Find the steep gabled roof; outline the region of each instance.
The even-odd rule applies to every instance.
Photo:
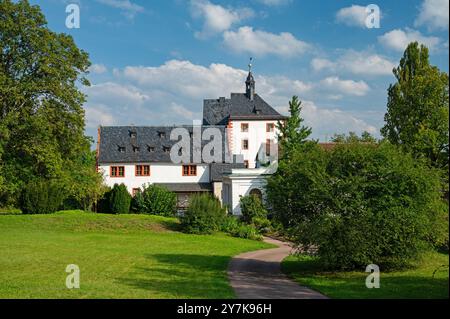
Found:
[[[248,98],[247,94],[243,93],[232,93],[230,99],[221,98],[217,99],[210,99],[204,100],[203,115],[203,121],[204,125],[226,125],[230,119],[240,120],[238,119],[247,120],[281,120],[287,118],[279,113],[267,103],[257,94],[254,95],[254,99],[252,100]]]

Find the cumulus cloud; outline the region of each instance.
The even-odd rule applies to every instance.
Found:
[[[95,0],[98,2],[105,5],[121,10],[123,15],[130,19],[132,19],[139,13],[141,13],[145,11],[144,7],[141,6],[134,3],[129,0]]]
[[[438,50],[441,41],[438,37],[430,36],[424,36],[418,31],[410,29],[403,30],[399,29],[395,29],[382,35],[383,36],[378,37],[378,41],[384,46],[393,50],[401,52],[405,50],[408,44],[416,41],[427,46],[431,50]]]
[[[225,46],[237,53],[248,53],[257,56],[275,55],[283,57],[292,57],[304,54],[313,47],[311,45],[296,38],[291,33],[285,32],[276,34],[254,29],[248,26],[245,26],[240,28],[236,31],[226,31],[223,36]]]
[[[449,26],[449,0],[424,0],[421,6],[419,15],[415,22],[415,26],[420,26],[425,25],[431,30],[448,30]]]
[[[259,2],[267,6],[277,6],[286,5],[292,3],[292,0],[256,0]]]
[[[328,77],[324,79],[320,82],[321,86],[322,86],[332,91],[334,91],[348,95],[363,96],[367,94],[370,89],[368,85],[363,81],[343,80],[336,76],[332,77]]]
[[[208,98],[229,97],[230,92],[245,92],[244,82],[248,71],[234,68],[224,64],[212,64],[208,66],[197,65],[189,61],[170,60],[159,66],[130,66],[114,71],[114,81],[99,83],[85,89],[88,96],[88,101],[86,105],[86,112],[88,127],[88,133],[95,136],[95,127],[99,125],[156,125],[189,124],[192,119],[201,119],[203,103],[203,99]],[[316,91],[321,94],[360,96],[369,89],[364,82],[359,82],[330,78],[318,83],[309,83],[283,76],[272,76],[256,75],[256,90],[269,104],[284,111],[292,95],[313,96]],[[304,114],[313,128],[316,136],[323,135],[325,129],[331,132],[340,132],[340,129],[359,131],[371,129],[370,125],[346,112],[336,108],[330,109],[320,107],[313,105],[304,108]]]
[[[94,64],[89,68],[89,72],[95,74],[103,74],[107,72],[108,71],[106,66],[102,64]]]
[[[346,72],[357,75],[377,76],[392,75],[392,70],[395,66],[395,63],[384,56],[367,52],[361,52],[352,50],[348,50],[340,56],[334,61],[322,58],[314,58],[311,62],[311,67],[316,71],[328,70],[334,72]]]
[[[249,8],[227,8],[210,2],[206,0],[191,0],[190,4],[193,17],[198,18],[204,18],[203,28],[201,32],[196,32],[195,35],[199,38],[205,38],[215,34],[220,33],[229,29],[234,25],[253,16],[254,14],[253,10]]]
[[[364,28],[366,28],[366,19],[368,15],[366,11],[366,6],[353,5],[352,6],[343,8],[339,10],[336,14],[336,21],[340,23],[344,24],[348,26],[354,26]]]

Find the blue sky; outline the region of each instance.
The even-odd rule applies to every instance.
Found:
[[[398,62],[407,43],[416,39],[430,47],[432,63],[448,73],[448,14],[449,0],[415,0],[362,2],[356,1],[314,0],[253,0],[247,1],[183,0],[150,1],[138,0],[32,0],[31,3],[40,5],[47,18],[51,29],[71,34],[79,47],[88,52],[93,64],[89,77],[93,86],[84,90],[89,97],[86,104],[87,134],[95,137],[97,125],[154,125],[189,124],[192,120],[201,118],[203,98],[216,98],[243,91],[249,57],[253,57],[257,93],[282,113],[286,113],[288,101],[292,95],[297,95],[303,100],[306,123],[313,128],[313,137],[325,140],[335,133],[367,130],[378,136],[386,109],[386,89],[394,80],[391,70]],[[69,30],[65,25],[67,14],[64,9],[70,2],[80,5],[81,28]],[[380,28],[367,28],[364,22],[366,17],[365,8],[370,3],[377,4],[381,11]]]

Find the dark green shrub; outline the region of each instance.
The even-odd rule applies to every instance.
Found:
[[[128,191],[124,184],[115,184],[109,196],[109,205],[110,213],[115,214],[128,214],[130,210],[131,196]]]
[[[222,208],[220,201],[216,198],[208,194],[203,194],[199,195],[195,195],[191,197],[188,208],[181,218],[181,224],[184,230],[189,233],[202,234],[209,234],[220,229],[226,217],[226,212],[224,208]]]
[[[246,239],[255,240],[262,240],[262,236],[261,235],[258,231],[253,225],[249,225],[241,223],[240,223],[238,227],[230,233],[232,236]]]
[[[220,230],[223,232],[231,234],[237,231],[241,223],[237,217],[231,216],[226,216],[223,221],[220,227]]]
[[[272,226],[270,220],[266,218],[256,217],[254,217],[252,221],[252,225],[257,229],[259,233],[265,234],[271,231]]]
[[[158,215],[167,216],[173,216],[176,214],[177,200],[176,194],[170,191],[166,188],[162,186],[154,185],[149,185],[148,187],[144,187],[143,191],[138,193],[134,196],[132,204],[132,208],[133,212],[137,213]]]
[[[96,211],[99,213],[107,214],[111,213],[110,210],[110,198],[112,193],[112,189],[110,188],[107,189],[107,190],[98,201],[97,204]]]
[[[240,202],[241,211],[242,215],[242,220],[248,224],[252,223],[254,218],[267,218],[267,211],[264,207],[261,201],[258,196],[253,195],[245,196],[241,197]]]
[[[311,248],[316,251],[324,265],[329,268],[338,269],[363,268],[369,264],[376,264],[385,269],[404,267],[417,257],[420,251],[428,245],[441,242],[447,235],[448,223],[445,219],[447,209],[442,205],[439,175],[435,171],[389,144],[370,144],[352,143],[340,145],[330,152],[324,152],[317,149],[304,153],[299,153],[292,157],[289,163],[282,164],[275,175],[269,179],[267,190],[270,203],[274,210],[274,217],[282,222],[296,243],[306,249]]]
[[[27,184],[22,191],[19,202],[20,208],[24,214],[48,214],[56,212],[62,204],[65,198],[65,192],[60,182],[48,180],[36,180]]]

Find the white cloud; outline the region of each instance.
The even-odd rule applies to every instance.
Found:
[[[129,0],[95,0],[98,2],[111,7],[121,10],[123,15],[130,19],[134,18],[136,14],[141,13],[145,11],[144,7],[141,6],[134,3]]]
[[[94,74],[103,74],[107,72],[108,70],[105,65],[101,64],[94,64],[89,68],[89,72],[93,73]]]
[[[316,71],[321,71],[326,69],[331,70],[335,70],[337,66],[336,63],[333,62],[327,59],[319,58],[314,58],[311,62],[311,67]]]
[[[85,111],[86,119],[86,127],[91,130],[95,130],[99,125],[107,126],[116,124],[114,120],[113,114],[114,110],[111,109],[104,105],[100,104],[92,104],[87,107]]]
[[[203,30],[200,32],[196,32],[196,37],[201,38],[205,38],[215,34],[220,33],[229,29],[234,25],[245,19],[252,17],[255,13],[249,8],[241,8],[237,9],[231,8],[226,8],[222,6],[214,4],[206,0],[191,0],[191,11],[193,16],[197,18],[204,18]]]
[[[275,34],[259,30],[255,30],[251,27],[245,26],[240,28],[236,31],[226,31],[223,36],[225,45],[236,53],[248,53],[257,56],[275,55],[283,57],[293,57],[304,54],[306,52],[311,49],[311,45],[296,38],[290,33],[286,32]]]
[[[448,30],[449,26],[449,0],[424,0],[421,6],[419,15],[415,22],[415,26],[420,26],[424,25],[428,26],[429,30]]]
[[[346,112],[340,109],[334,108],[333,109],[320,107],[311,101],[305,100],[302,103],[302,115],[305,120],[305,125],[313,128],[313,135],[317,138],[321,138],[322,140],[326,137],[330,138],[334,133],[348,133],[350,130],[359,134],[365,131],[377,135],[378,129],[372,125],[369,124],[363,120],[356,117],[349,112]],[[278,107],[278,111],[288,116],[288,106]]]
[[[333,72],[342,71],[358,75],[379,76],[390,75],[392,74],[392,70],[395,66],[394,62],[383,56],[367,52],[361,52],[352,50],[348,50],[343,54],[334,62],[330,60],[321,58],[314,58],[311,62],[311,67],[316,71],[328,70]]]
[[[99,125],[155,125],[188,124],[194,119],[201,119],[202,109],[202,100],[208,98],[229,97],[231,92],[245,92],[244,82],[248,71],[234,68],[224,64],[212,64],[208,66],[197,65],[189,61],[171,60],[159,66],[146,67],[142,66],[129,66],[123,69],[114,70],[114,81],[99,83],[85,89],[88,96],[88,101],[86,105],[86,112],[88,127],[88,134],[95,135],[95,128]],[[319,83],[310,83],[282,76],[266,76],[256,74],[256,90],[269,104],[283,110],[293,95],[299,95],[303,100],[305,96],[314,96],[316,89],[318,94],[334,96],[341,98],[345,96],[358,96],[368,89],[363,82],[335,79],[326,79]],[[305,108],[304,112],[317,137],[329,132],[340,132],[341,129],[358,131],[369,129],[370,125],[347,112],[335,108],[331,109],[316,107],[312,105]]]
[[[366,19],[368,15],[366,11],[366,6],[353,5],[352,6],[343,8],[339,10],[336,14],[336,21],[340,23],[350,26],[355,26],[357,27],[366,28]]]
[[[292,0],[259,0],[257,1],[267,6],[277,6],[286,5],[292,3]]]
[[[334,91],[348,95],[359,96],[363,96],[367,94],[370,89],[368,85],[363,81],[343,80],[336,76],[334,77],[328,77],[324,79],[320,82],[320,85],[330,90],[330,91]]]
[[[383,36],[378,37],[378,41],[383,45],[388,48],[401,52],[405,50],[409,43],[416,41],[427,46],[431,50],[437,50],[439,46],[441,41],[438,37],[430,36],[428,37],[423,35],[418,31],[410,29],[403,30],[399,29],[395,29],[382,35]]]

